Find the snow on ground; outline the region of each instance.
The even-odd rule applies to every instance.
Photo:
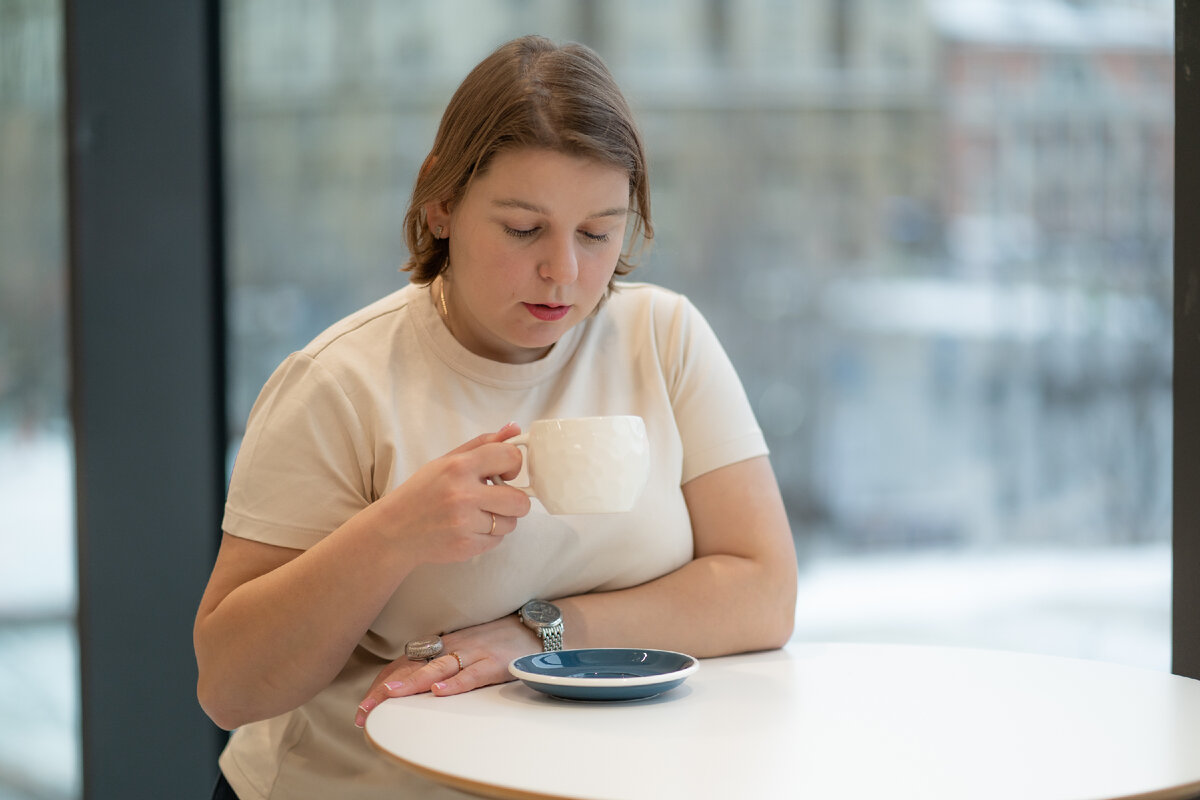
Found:
[[[897,642],[964,646],[1023,651],[1099,660],[1164,671],[1170,670],[1171,545],[1165,544],[1077,549],[925,553],[823,558],[801,565],[796,640]]]

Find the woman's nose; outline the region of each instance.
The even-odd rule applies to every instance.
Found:
[[[578,275],[578,262],[573,241],[560,242],[551,242],[544,255],[538,268],[539,276],[546,280],[561,284],[568,284],[574,282]]]

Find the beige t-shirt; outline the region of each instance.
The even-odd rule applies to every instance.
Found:
[[[529,364],[502,364],[471,354],[454,339],[438,316],[428,288],[410,285],[335,324],[278,368],[256,402],[234,467],[223,526],[228,534],[292,548],[308,548],[360,510],[400,484],[418,468],[476,436],[516,420],[525,430],[534,419],[632,413],[644,417],[651,447],[650,480],[635,509],[623,515],[549,516],[538,502],[498,547],[465,563],[422,566],[409,575],[369,629],[338,678],[308,703],[282,716],[244,726],[234,733],[219,763],[241,800],[331,798],[464,797],[416,776],[373,748],[353,723],[356,707],[382,665],[403,655],[404,642],[432,632],[456,630],[512,614],[530,598],[547,599],[637,585],[677,569],[692,558],[694,540],[681,486],[704,472],[768,452],[738,377],[706,321],[685,297],[651,285],[623,283],[594,316],[569,331],[542,360]],[[633,637],[628,646],[656,646]]]

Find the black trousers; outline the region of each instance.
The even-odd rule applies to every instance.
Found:
[[[223,774],[219,772],[217,780],[212,793],[212,800],[240,800],[228,782]]]

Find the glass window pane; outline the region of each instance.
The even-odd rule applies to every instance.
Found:
[[[687,293],[704,311],[735,360],[767,435],[799,545],[802,578],[797,637],[967,644],[1100,658],[1166,669],[1169,665],[1173,5],[1167,0],[1019,3],[972,0],[807,0],[622,0],[583,2],[454,0],[436,5],[378,0],[246,0],[228,5],[231,181],[232,423],[239,426],[273,365],[337,318],[406,282],[399,221],[444,103],[465,72],[498,43],[526,31],[588,42],[603,54],[638,111],[650,152],[657,242],[636,276]]]
[[[8,0],[0,5],[0,507],[5,514],[0,533],[0,683],[0,798],[76,797],[79,793],[78,656],[74,616],[76,603],[73,462],[67,403],[64,183],[62,149],[61,7],[55,0]]]

